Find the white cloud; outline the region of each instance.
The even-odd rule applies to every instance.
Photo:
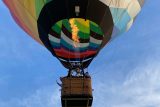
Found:
[[[104,85],[106,84],[103,83],[96,83],[95,98],[94,106],[92,107],[100,107],[101,105],[105,105],[102,107],[160,107],[160,82],[159,84],[160,78],[160,67],[157,65],[160,65],[160,62],[148,61],[148,64],[144,64],[144,66],[138,66],[131,72],[130,73],[124,81],[123,83],[116,85],[118,84],[114,84],[110,85],[110,87]]]
[[[9,101],[0,101],[0,107],[13,107],[11,106],[18,107],[59,107],[60,105],[60,92],[58,88],[57,89],[57,86],[55,90],[54,87],[50,87],[52,86],[44,88],[43,89],[39,89],[34,93],[27,97],[20,99],[12,99]]]

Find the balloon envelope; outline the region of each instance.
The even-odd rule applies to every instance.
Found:
[[[79,67],[85,68],[89,66],[89,65],[93,59],[104,46],[111,40],[115,37],[126,31],[130,28],[144,3],[144,0],[76,0],[78,1],[72,0],[3,0],[9,9],[14,19],[19,26],[27,33],[38,42],[46,47],[53,55],[53,56],[57,57],[66,68],[70,68]]]

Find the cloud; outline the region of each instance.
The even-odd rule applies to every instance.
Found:
[[[108,87],[104,83],[100,82],[101,83],[97,82],[96,84],[95,97],[95,101],[93,107],[99,107],[103,105],[106,105],[103,107],[160,107],[160,82],[159,84],[160,78],[160,67],[157,65],[160,65],[160,62],[151,61],[147,61],[148,63],[143,66],[138,66],[126,76],[126,78],[122,83],[117,85],[117,84],[114,83]]]
[[[24,98],[18,99],[12,99],[9,101],[0,101],[0,107],[12,107],[14,104],[14,107],[56,107],[60,106],[60,92],[58,87],[57,86],[55,90],[54,87],[50,86],[47,87],[39,89],[38,88],[35,92]]]

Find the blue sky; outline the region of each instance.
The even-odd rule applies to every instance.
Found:
[[[160,107],[160,38],[160,13],[159,15],[160,10],[159,6],[160,2],[159,0],[148,0],[144,6],[142,12],[140,13],[131,29],[126,33],[120,36],[107,45],[95,59],[91,65],[88,69],[93,78],[94,100],[93,107]],[[58,61],[43,47],[37,43],[32,39],[18,27],[13,20],[8,10],[2,2],[2,0],[0,0],[0,107],[60,107],[60,87],[57,86],[56,81],[61,75],[65,75],[66,71]]]

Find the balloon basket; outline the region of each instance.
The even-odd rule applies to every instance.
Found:
[[[91,107],[92,105],[93,98],[92,93],[91,78],[89,77],[90,78],[82,77],[64,77],[62,78],[61,79],[62,83],[61,96],[62,107]]]

